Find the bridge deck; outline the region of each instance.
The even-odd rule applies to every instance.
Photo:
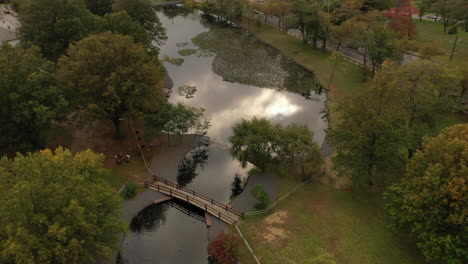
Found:
[[[156,177],[154,182],[146,182],[146,186],[149,188],[170,196],[187,202],[193,205],[198,207],[214,216],[223,221],[229,224],[233,224],[237,222],[243,215],[243,213],[232,208],[228,205],[223,204],[189,189],[172,182]]]

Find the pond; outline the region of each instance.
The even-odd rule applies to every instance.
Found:
[[[280,54],[277,50],[259,41],[241,29],[226,25],[211,17],[204,16],[199,12],[183,8],[159,10],[158,15],[167,32],[168,39],[160,50],[160,56],[173,82],[173,91],[168,101],[174,103],[180,102],[190,106],[203,107],[212,124],[207,134],[215,144],[193,153],[191,159],[181,163],[177,182],[224,203],[229,203],[231,195],[231,184],[236,173],[246,177],[248,168],[242,168],[225,147],[232,132],[231,127],[242,119],[249,119],[253,117],[266,118],[273,122],[287,124],[293,122],[307,125],[315,134],[315,140],[319,145],[323,143],[327,126],[325,100],[323,90],[313,74]],[[147,207],[134,220],[123,244],[122,251],[123,263],[194,263],[207,263],[207,248],[209,237],[209,230],[204,222],[203,212],[199,212],[193,208],[182,203],[171,202]],[[177,88],[185,85],[197,87],[192,97],[177,93]]]

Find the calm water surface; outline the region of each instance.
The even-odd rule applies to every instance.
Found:
[[[220,145],[228,145],[228,138],[232,133],[231,127],[242,119],[249,119],[253,117],[266,118],[276,123],[287,124],[293,122],[305,124],[314,131],[316,142],[320,145],[324,141],[327,123],[324,117],[326,113],[324,103],[325,97],[315,79],[314,75],[286,58],[270,47],[261,43],[241,30],[221,26],[195,12],[178,9],[157,12],[160,20],[167,29],[168,39],[160,51],[160,57],[183,58],[185,62],[178,66],[167,62],[163,63],[174,83],[173,92],[169,99],[171,103],[181,102],[187,105],[205,108],[212,125],[207,134]],[[147,207],[135,218],[123,245],[122,254],[125,263],[135,264],[156,263],[170,264],[175,263],[207,263],[208,232],[201,213],[180,203],[167,203]],[[233,159],[226,149],[217,146],[211,148],[196,163],[185,167],[179,177],[179,182],[206,195],[227,203],[230,198],[230,186],[236,172],[244,176],[248,168],[242,169],[239,163]],[[177,88],[183,85],[197,86],[197,91],[192,99],[188,99],[177,93]],[[190,49],[196,54],[182,56],[178,51]]]

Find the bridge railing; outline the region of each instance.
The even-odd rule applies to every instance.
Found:
[[[181,189],[178,189],[174,190],[165,186],[160,185],[149,182],[145,182],[146,186],[154,188],[157,192],[165,193],[171,196],[187,202],[194,205],[199,207],[199,208],[203,209],[209,213],[226,222],[233,224],[237,222],[236,220],[230,217],[223,214],[219,211],[212,209],[212,207],[208,207],[207,204],[200,201],[196,199],[190,198],[192,197],[188,194],[193,195],[192,193],[188,193]],[[170,181],[167,182],[170,183]]]
[[[155,175],[153,175],[154,180],[164,183],[166,186],[170,186],[177,189],[192,195],[196,197],[198,197],[212,204],[213,205],[215,205],[240,217],[243,217],[243,212],[237,210],[227,205],[217,201],[202,194],[198,193],[193,190],[187,188],[178,184],[159,177]]]

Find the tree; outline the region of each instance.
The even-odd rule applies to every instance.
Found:
[[[428,260],[435,263],[463,264],[468,260],[468,239],[466,209],[468,205],[466,194],[468,190],[468,124],[460,124],[443,130],[436,138],[424,138],[422,149],[418,151],[408,163],[406,174],[401,181],[391,186],[385,195],[388,201],[386,208],[393,221],[393,225],[397,229],[411,232],[418,240],[418,246]]]
[[[273,162],[273,155],[275,148],[274,144],[276,141],[276,134],[271,122],[263,118],[261,119],[254,118],[250,121],[244,119],[240,122],[234,125],[233,130],[233,135],[229,139],[232,146],[230,150],[232,155],[241,162],[242,166],[245,167],[249,161],[264,171],[269,163]]]
[[[251,195],[258,200],[258,202],[255,206],[255,209],[260,210],[266,209],[270,203],[269,197],[268,193],[264,190],[264,185],[258,184],[251,189]]]
[[[85,0],[86,7],[94,14],[101,16],[103,16],[106,14],[110,13],[112,10],[112,6],[114,2],[114,0]]]
[[[103,155],[94,153],[88,150],[77,154],[73,156],[70,151],[59,148],[53,152],[48,149],[25,155],[18,154],[13,161],[3,157],[0,162],[0,262],[24,264],[35,263],[68,263],[72,264],[93,263],[97,254],[109,256],[116,244],[118,232],[122,232],[125,228],[120,219],[119,205],[120,200],[115,190],[111,188],[104,180],[111,173],[102,166],[104,159]]]
[[[78,0],[29,0],[21,4],[21,14],[20,18],[21,26],[19,32],[22,41],[39,47],[46,58],[55,60],[63,54],[70,44],[83,38],[91,33],[96,27],[97,21],[90,11],[86,9],[82,1]]]
[[[238,195],[242,193],[243,189],[243,182],[240,175],[236,173],[233,181],[231,185],[231,189],[232,195],[233,197]]]
[[[168,137],[168,141],[170,145],[170,135],[175,134],[179,139],[181,134],[186,134],[191,129],[193,129],[196,135],[204,136],[210,125],[210,121],[204,115],[205,110],[202,108],[190,107],[186,106],[181,103],[174,104],[166,103],[162,107],[158,113],[149,114],[145,118],[145,132],[151,137],[165,133]]]
[[[383,27],[379,25],[371,27],[368,33],[368,48],[369,56],[371,60],[372,64],[372,76],[374,76],[377,69],[380,69],[382,65],[386,59],[392,57],[396,48],[395,40],[393,35]]]
[[[335,148],[336,156],[333,158],[334,166],[340,176],[349,176],[355,186],[360,186],[364,185],[371,186],[376,183],[376,171],[386,170],[398,168],[401,163],[402,158],[399,150],[403,143],[401,138],[402,132],[401,126],[401,121],[398,116],[394,115],[397,110],[395,94],[393,93],[394,85],[382,85],[386,82],[378,74],[373,81],[355,96],[343,101],[336,107],[336,111],[340,116],[340,122],[328,131],[328,139],[331,145]]]
[[[280,159],[293,165],[297,163],[300,168],[302,177],[305,178],[307,173],[306,168],[307,164],[308,166],[316,169],[321,162],[320,151],[318,146],[314,141],[314,133],[306,126],[293,123],[283,127],[278,125],[277,127],[279,135],[278,142],[276,143],[277,149],[276,154]]]
[[[460,16],[466,15],[465,12],[459,12],[460,10],[464,10],[463,6],[464,6],[463,0],[436,0],[434,4],[433,5],[434,11],[442,17],[442,21],[444,26],[444,32],[446,32],[449,25],[459,22],[457,20],[461,18]]]
[[[51,126],[52,121],[57,120],[63,120],[68,112],[68,103],[66,99],[64,90],[57,86],[53,77],[54,65],[42,57],[38,48],[34,48],[24,49],[20,47],[12,47],[7,44],[0,47],[0,92],[3,96],[0,99],[0,147],[15,147],[14,151],[29,151],[39,149],[43,147],[45,134]]]
[[[129,16],[135,21],[139,23],[144,27],[147,32],[149,32],[153,39],[157,44],[161,44],[167,38],[166,33],[164,28],[161,24],[153,8],[152,3],[148,0],[117,0],[112,9],[116,12],[122,11],[126,11]]]
[[[127,35],[132,37],[136,43],[140,43],[146,47],[150,48],[152,44],[151,36],[146,31],[138,22],[133,21],[131,17],[124,11],[108,14],[104,16],[100,25],[101,27],[99,31],[101,32],[110,31],[116,34]]]
[[[217,264],[236,264],[238,260],[239,254],[240,240],[236,236],[222,232],[217,236],[215,240],[211,241],[208,246],[208,251],[210,263]]]
[[[433,4],[436,0],[420,0],[416,2],[419,9],[419,20],[422,21],[422,18],[426,12],[430,10]]]
[[[98,119],[108,119],[112,121],[115,127],[116,136],[120,138],[120,118],[142,118],[146,112],[156,111],[164,99],[160,85],[160,81],[162,77],[162,72],[160,64],[155,57],[149,56],[142,45],[134,43],[132,37],[115,34],[108,31],[100,34],[91,36],[71,46],[66,55],[60,58],[56,77],[60,85],[67,87],[75,100],[75,104],[80,113],[81,120],[86,123]]]
[[[419,10],[412,6],[412,0],[398,0],[397,6],[387,11],[386,14],[390,19],[389,27],[393,29],[401,38],[406,37],[411,40],[416,34],[416,24],[412,20],[412,16],[418,14]]]
[[[460,89],[460,77],[456,71],[445,66],[427,61],[417,61],[399,67],[394,64],[389,64],[382,73],[380,77],[383,81],[381,85],[386,86],[391,86],[397,99],[393,102],[397,107],[393,115],[399,115],[404,124],[406,145],[409,159],[420,145],[422,136],[430,134],[435,121],[434,116],[439,112],[455,111],[459,109],[460,105],[457,95]]]

